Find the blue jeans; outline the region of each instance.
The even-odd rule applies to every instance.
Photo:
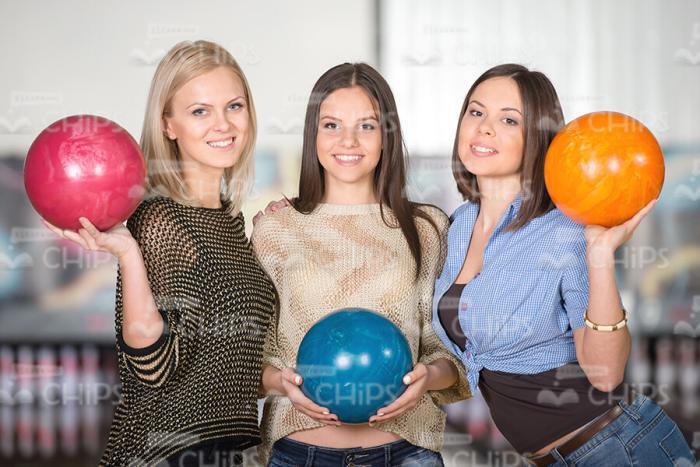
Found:
[[[633,465],[658,467],[667,466],[694,466],[695,459],[686,441],[675,422],[653,401],[638,393],[630,405],[622,400],[619,404],[624,412],[575,451],[564,457],[555,449],[549,452],[558,460],[552,466],[626,466]]]
[[[213,440],[194,445],[168,457],[165,461],[158,464],[159,467],[238,467],[243,465],[242,451],[233,448],[230,442],[223,440]]]
[[[368,448],[328,448],[308,444],[286,438],[282,438],[274,444],[268,467],[411,467],[445,467],[440,453],[416,446],[404,440]]]

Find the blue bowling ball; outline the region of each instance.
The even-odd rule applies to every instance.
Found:
[[[303,379],[301,388],[304,394],[316,403],[327,408],[345,423],[364,423],[382,407],[388,405],[407,389],[402,380],[405,374],[412,370],[412,355],[406,338],[394,323],[376,312],[360,308],[344,308],[327,315],[312,326],[303,339],[299,347],[297,357],[297,371]]]

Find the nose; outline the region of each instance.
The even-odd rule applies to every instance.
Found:
[[[347,127],[343,129],[340,143],[342,147],[350,148],[358,146],[358,141],[357,134],[356,130],[352,127]]]
[[[494,136],[495,132],[493,127],[488,120],[489,119],[483,118],[478,126],[478,130],[480,134],[482,134],[490,136]]]
[[[215,131],[220,132],[228,132],[233,124],[229,121],[225,112],[216,112],[216,119],[214,123],[214,127]]]

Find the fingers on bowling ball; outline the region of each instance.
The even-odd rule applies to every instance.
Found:
[[[655,199],[651,201],[634,216],[630,220],[628,225],[630,226],[633,231],[639,224],[653,208],[659,199]]]
[[[333,423],[338,422],[338,418],[334,414],[330,414],[327,409],[322,408],[309,399],[298,389],[296,389],[290,398],[297,409],[309,417],[319,421]]]
[[[84,238],[77,232],[70,230],[66,229],[61,232],[63,233],[62,237],[72,241],[78,244],[85,249],[90,249]]]
[[[413,369],[409,372],[405,374],[402,381],[406,386],[413,384],[417,381],[427,376],[428,372],[428,368],[425,364],[421,363],[417,363]]]
[[[95,250],[96,246],[94,240],[90,235],[85,229],[80,229],[79,228],[78,233],[81,237],[90,250]]]
[[[82,225],[83,225],[84,229],[80,229],[87,232],[91,239],[92,243],[96,248],[104,246],[105,238],[104,232],[99,231],[87,218],[81,217],[79,220]]]
[[[301,385],[302,381],[301,376],[296,373],[293,368],[283,368],[282,371],[282,377],[288,382],[297,386]]]
[[[302,407],[315,415],[331,416],[329,409],[321,406],[315,403],[304,394],[299,387],[302,383],[302,379],[300,375],[296,374],[293,369],[289,368],[282,369],[282,376],[284,380],[293,385],[293,401]]]
[[[100,232],[94,225],[90,220],[84,217],[80,217],[79,220],[80,224],[84,227],[82,228],[86,229],[91,235],[95,235],[100,233]]]

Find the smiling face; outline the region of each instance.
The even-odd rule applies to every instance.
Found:
[[[347,88],[341,88],[329,94],[320,105],[319,125],[316,140],[316,149],[319,162],[324,170],[325,193],[327,198],[340,191],[345,192],[349,189],[357,192],[372,193],[374,189],[373,176],[380,159],[382,148],[382,135],[377,106],[367,93],[358,85]]]
[[[247,142],[250,121],[245,94],[245,89],[241,81],[230,67],[220,66],[212,70],[196,77],[184,84],[174,95],[164,119],[166,132],[169,138],[176,141],[185,172],[191,170],[221,172],[237,162]]]
[[[478,177],[500,177],[518,175],[522,166],[524,144],[523,117],[523,109],[519,88],[513,79],[506,77],[498,77],[485,80],[477,86],[470,98],[467,109],[460,123],[458,139],[458,155],[467,170]]]

